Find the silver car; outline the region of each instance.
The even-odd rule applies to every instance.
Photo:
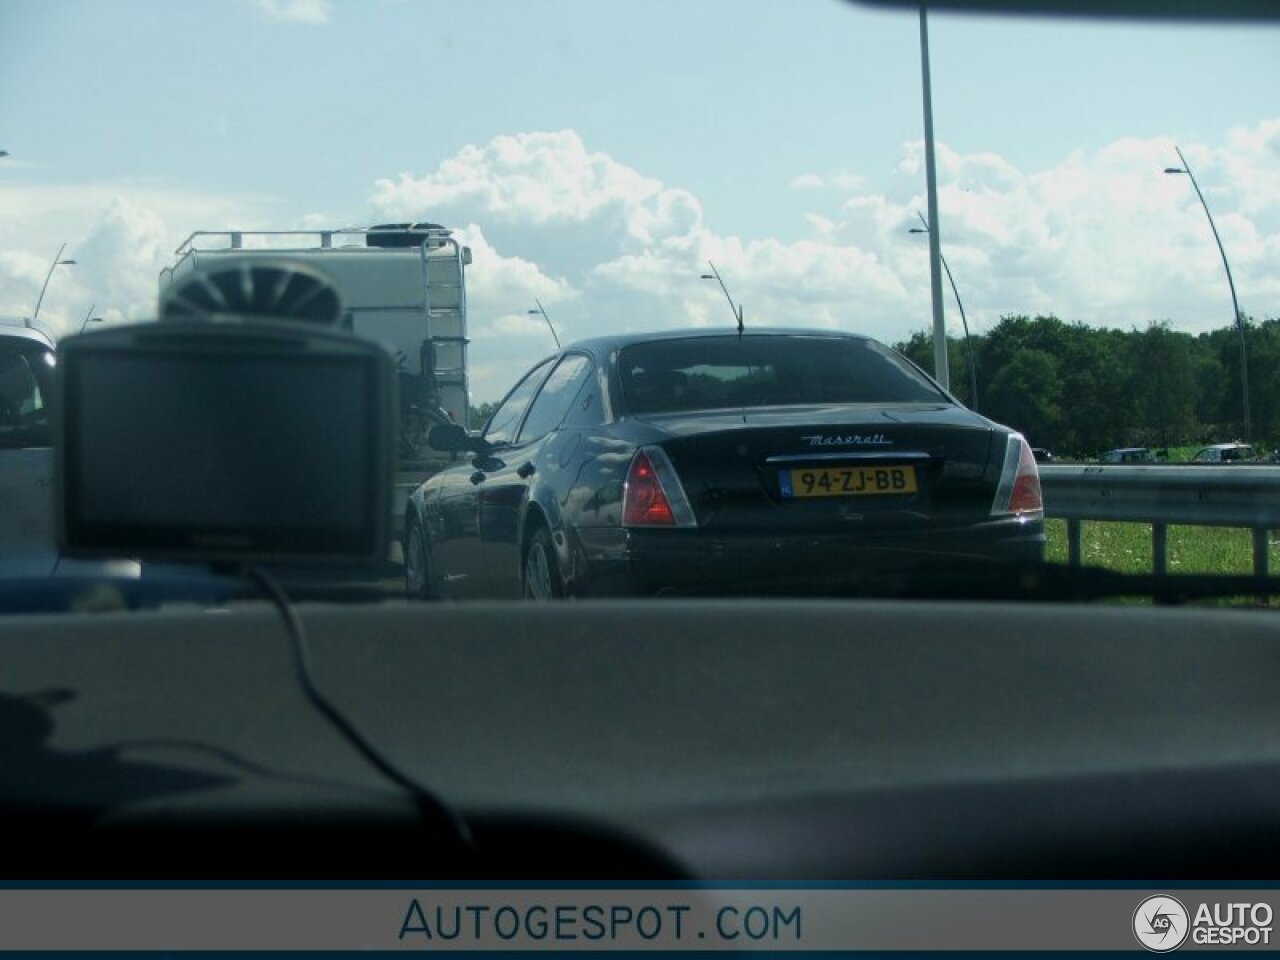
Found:
[[[52,341],[36,328],[0,323],[0,570],[7,576],[38,576],[52,573],[57,561],[53,495],[53,462],[48,413],[55,354]]]
[[[51,399],[56,358],[53,340],[42,331],[19,321],[0,320],[0,579],[84,575],[138,576],[140,566],[133,560],[88,561],[60,559],[57,541],[54,493],[54,466],[49,405]]]
[[[1193,456],[1193,462],[1220,464],[1254,461],[1258,460],[1258,455],[1254,447],[1240,443],[1219,443],[1202,448]]]

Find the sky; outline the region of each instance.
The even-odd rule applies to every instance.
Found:
[[[474,252],[468,280],[474,403],[497,400],[520,374],[555,346],[532,305],[540,299],[564,341],[609,331],[729,324],[733,319],[720,288],[699,278],[714,261],[750,325],[836,327],[899,343],[932,323],[926,237],[908,233],[926,207],[918,15],[835,0],[230,0],[0,0],[0,305],[0,315],[30,316],[60,245],[75,264],[54,269],[39,317],[60,333],[75,333],[90,312],[114,324],[154,317],[158,273],[193,230],[325,228],[421,219],[446,224]],[[1231,299],[1215,241],[1187,176],[1164,175],[1181,148],[1215,217],[1246,315],[1280,318],[1280,25],[1179,25],[933,15],[929,19],[941,239],[972,329],[982,333],[1008,314],[1052,313],[1066,320],[1128,329],[1159,321],[1192,333],[1231,323]],[[958,334],[960,317],[948,296],[947,329]]]

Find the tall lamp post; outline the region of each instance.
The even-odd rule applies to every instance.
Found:
[[[712,274],[701,274],[699,279],[708,280],[713,279],[718,282],[734,314],[737,323],[739,335],[743,332],[743,313],[742,306],[734,302],[722,278],[714,264],[709,259],[708,263],[712,271]]]
[[[930,261],[930,283],[934,341],[935,377],[945,390],[950,387],[949,365],[940,270],[941,251],[933,123],[926,1],[921,0],[919,15],[924,125],[926,188],[926,196],[929,219],[936,229],[929,230]]]
[[[538,299],[534,298],[537,309],[528,310],[527,313],[531,315],[541,315],[546,323],[552,335],[558,349],[560,349],[561,345],[555,330],[545,310]]]
[[[1239,341],[1241,373],[1242,407],[1244,426],[1244,441],[1249,444],[1252,440],[1252,427],[1250,410],[1246,334],[1243,318],[1239,309],[1237,296],[1227,257],[1215,223],[1203,195],[1189,165],[1179,148],[1174,145],[1182,166],[1165,168],[1164,173],[1175,175],[1187,175],[1191,181],[1207,218],[1221,257],[1228,282],[1233,305],[1233,310]]]
[[[76,265],[75,259],[62,259],[62,254],[65,249],[66,243],[63,243],[50,266],[43,285],[34,311],[32,317],[32,321],[36,320],[45,294],[54,271],[58,265]]]
[[[960,296],[952,274],[945,258],[939,249],[939,258],[953,292],[961,318],[964,332],[967,362],[969,373],[972,406],[975,412],[979,412],[979,404],[976,361],[974,355],[966,316]],[[918,210],[917,215],[923,226],[918,228],[910,228],[908,232],[914,234],[930,234],[929,223]]]

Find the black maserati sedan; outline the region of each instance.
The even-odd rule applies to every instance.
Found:
[[[922,576],[937,578],[981,564],[1038,562],[1044,551],[1043,506],[1035,457],[1024,437],[965,408],[904,356],[870,338],[829,331],[767,330],[722,332],[704,329],[583,340],[538,363],[509,392],[478,436],[450,424],[434,429],[431,445],[456,454],[456,464],[429,478],[409,497],[402,534],[409,595],[426,598],[595,596],[670,593],[835,592]]]

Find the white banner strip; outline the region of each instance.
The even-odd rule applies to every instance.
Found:
[[[224,950],[386,951],[391,950],[850,951],[1152,950],[1272,950],[1272,903],[1280,899],[1276,891],[1045,890],[698,889],[694,890],[437,889],[0,889],[0,950]]]

